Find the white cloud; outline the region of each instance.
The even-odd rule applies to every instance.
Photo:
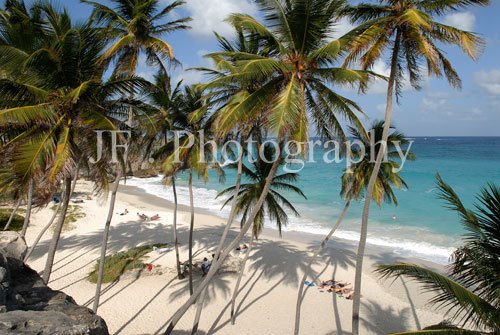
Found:
[[[245,0],[188,0],[184,8],[189,12],[189,16],[194,19],[189,23],[193,28],[189,31],[194,34],[205,37],[212,36],[214,30],[215,31],[223,35],[229,35],[233,33],[231,26],[223,21],[232,13],[243,13],[251,15],[255,15],[257,13],[257,9],[255,5],[249,1]]]
[[[386,94],[388,85],[387,81],[380,79],[375,79],[371,84],[369,88],[368,93],[379,94]],[[390,74],[390,69],[388,65],[384,61],[379,59],[374,64],[372,71],[378,74],[388,77]],[[405,74],[402,91],[409,91],[414,90],[410,83],[409,78],[407,74]],[[425,87],[430,79],[426,76],[423,76],[422,79],[421,86]]]
[[[353,29],[355,26],[350,23],[348,19],[344,18],[342,18],[339,22],[335,23],[334,27],[333,28],[334,32],[332,35],[333,39],[337,39],[344,35]]]
[[[447,93],[435,92],[431,92],[426,95],[422,100],[422,104],[423,112],[443,112],[447,115],[451,115],[453,113],[449,109],[449,101],[450,97]]]
[[[462,30],[469,31],[473,31],[474,29],[476,19],[475,15],[470,12],[466,11],[467,12],[460,12],[447,15],[444,18],[444,24],[456,27]]]
[[[173,84],[176,85],[181,79],[183,85],[191,85],[201,83],[203,79],[203,73],[199,71],[191,70],[184,70],[184,71],[180,73],[176,76],[174,77]]]
[[[173,77],[173,81],[174,85],[181,80],[183,80],[183,85],[190,85],[197,84],[203,82],[204,77],[203,72],[195,70],[187,70],[191,67],[184,64],[184,68]],[[213,65],[207,59],[203,57],[209,51],[202,49],[197,51],[197,56],[199,57],[199,61],[196,67],[207,67],[209,68]]]
[[[500,95],[500,69],[496,69],[488,71],[483,70],[475,73],[474,77],[479,86],[484,89],[488,93],[496,95]]]

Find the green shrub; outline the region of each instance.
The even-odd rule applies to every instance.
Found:
[[[140,269],[144,267],[143,259],[145,255],[152,251],[154,247],[162,248],[166,247],[166,244],[156,244],[154,245],[135,247],[129,250],[116,253],[112,255],[106,256],[104,266],[103,283],[108,283],[116,281],[125,271],[135,269]],[[88,280],[93,283],[96,283],[98,274],[100,261],[98,260],[95,265],[93,270],[89,275]]]
[[[24,216],[23,216],[19,214],[18,215],[19,209],[14,216],[9,228],[10,231],[21,231],[24,221]],[[4,226],[6,225],[13,210],[13,208],[1,208],[0,211],[0,226],[3,231]]]
[[[75,227],[74,223],[78,221],[78,220],[86,217],[86,214],[82,211],[82,207],[77,205],[69,205],[68,208],[63,226],[63,232],[73,230]],[[55,211],[58,207],[58,205],[51,206],[51,210]],[[52,231],[55,227],[53,224],[52,229]]]

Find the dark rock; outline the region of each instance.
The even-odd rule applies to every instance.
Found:
[[[147,178],[156,177],[159,175],[157,171],[153,169],[141,169],[143,170],[138,170],[133,172],[133,176],[139,178]]]
[[[27,251],[27,247],[25,242],[23,238],[17,233],[12,231],[5,231],[0,234],[0,248],[4,249],[5,254],[10,257],[17,259],[23,259]]]
[[[105,321],[86,307],[77,305],[73,298],[60,291],[55,291],[46,286],[39,275],[21,261],[24,252],[19,252],[23,249],[18,241],[24,241],[11,236],[5,237],[0,232],[0,334],[30,334],[47,335],[51,334],[70,335],[109,335]]]

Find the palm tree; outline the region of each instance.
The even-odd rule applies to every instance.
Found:
[[[276,224],[281,237],[282,227],[287,225],[288,217],[287,210],[296,216],[301,216],[287,198],[279,192],[284,191],[294,193],[306,198],[302,191],[291,183],[298,181],[298,173],[285,173],[281,174],[276,174],[272,179],[269,191],[266,197],[263,205],[259,210],[253,222],[250,242],[244,259],[240,266],[239,275],[233,293],[231,304],[231,320],[234,325],[235,319],[235,303],[247,260],[251,252],[254,240],[258,238],[264,226],[264,221],[266,216]],[[263,149],[264,158],[257,158],[250,168],[245,165],[242,168],[243,177],[249,182],[241,183],[239,193],[234,193],[236,186],[230,187],[220,192],[217,197],[225,195],[231,194],[222,206],[224,207],[236,198],[235,214],[241,216],[241,224],[245,223],[248,215],[256,205],[264,187],[269,173],[271,171],[273,163],[269,163],[277,153],[271,144],[266,144]],[[236,169],[238,164],[232,164],[228,167]]]
[[[20,234],[20,235],[24,239],[26,234],[30,220],[32,209],[33,200],[34,186],[33,180],[29,180],[27,200],[26,211],[26,212],[22,228]]]
[[[163,161],[173,150],[169,142],[175,129],[176,120],[178,109],[175,103],[180,101],[180,96],[182,93],[181,87],[182,81],[178,83],[173,90],[170,85],[170,78],[167,73],[159,70],[155,77],[155,87],[147,92],[148,97],[155,109],[153,117],[155,121],[154,126],[146,137],[147,141],[146,146],[146,152],[150,152],[152,147],[157,143],[162,146],[151,156],[157,161],[159,159]],[[165,178],[166,183],[171,185],[174,199],[173,222],[173,234],[174,246],[176,257],[176,264],[178,279],[183,279],[184,275],[182,274],[180,261],[179,246],[177,231],[177,220],[178,204],[176,187],[175,174]]]
[[[223,69],[228,62],[237,69],[205,85],[205,90],[239,81],[241,86],[253,82],[265,82],[250,94],[242,95],[240,102],[237,106],[228,110],[226,129],[233,129],[235,122],[247,123],[251,120],[261,119],[270,133],[278,138],[278,143],[287,140],[296,140],[300,142],[307,142],[308,124],[314,124],[320,136],[327,138],[346,138],[339,120],[340,116],[356,126],[361,126],[356,114],[360,109],[354,102],[336,93],[331,87],[336,84],[345,85],[366,85],[373,73],[366,71],[357,71],[333,66],[340,60],[346,46],[352,38],[351,34],[339,40],[331,40],[332,26],[337,20],[341,2],[332,0],[314,0],[308,1],[292,0],[284,2],[277,0],[258,0],[257,3],[264,15],[265,25],[247,14],[233,14],[227,19],[231,24],[246,34],[258,36],[269,52],[268,56],[256,55],[238,52],[221,52],[210,55],[220,58],[216,66]],[[179,320],[212,279],[220,265],[230,252],[241,240],[252,224],[269,191],[270,183],[279,166],[277,159],[268,176],[267,182],[259,199],[236,238],[231,242],[191,297],[176,311],[165,333],[170,334]]]
[[[114,42],[102,56],[102,60],[107,63],[116,59],[115,74],[123,74],[133,77],[139,62],[139,57],[142,52],[146,55],[147,64],[159,66],[162,71],[167,72],[163,64],[164,60],[174,60],[173,48],[161,38],[164,34],[191,28],[186,24],[192,19],[187,17],[168,21],[168,16],[186,2],[182,1],[173,1],[168,5],[162,6],[162,0],[114,0],[110,1],[115,5],[114,9],[97,2],[86,0],[81,1],[90,4],[94,7],[93,16],[100,25],[105,27],[107,37]],[[130,110],[128,124],[132,128],[133,114]]]
[[[41,10],[36,5],[29,9],[23,1],[10,0],[5,2],[5,9],[0,9],[0,62],[2,65],[2,70],[6,76],[12,77],[19,74],[20,65],[19,60],[24,59],[27,54],[36,50],[40,45],[41,39],[38,37],[42,34],[41,25]],[[28,184],[26,213],[22,229],[20,234],[23,238],[26,233],[30,219],[32,208],[34,187],[32,179]],[[21,203],[22,197],[20,197],[4,230],[8,228],[14,215]]]
[[[0,80],[0,93],[3,97],[0,113],[0,128],[2,133],[16,131],[17,135],[4,150],[12,150],[11,161],[12,170],[21,186],[35,178],[51,188],[63,179],[65,183],[64,201],[50,246],[43,278],[45,282],[49,280],[55,253],[69,202],[68,193],[71,187],[71,174],[76,170],[75,163],[79,157],[89,158],[95,151],[95,129],[108,130],[116,130],[119,122],[109,113],[121,111],[132,102],[116,98],[116,94],[123,94],[143,82],[137,79],[121,78],[112,78],[106,82],[101,81],[105,69],[98,61],[105,46],[101,34],[87,22],[82,25],[73,25],[69,16],[65,10],[60,11],[48,4],[37,5],[43,19],[44,33],[40,38],[44,42],[36,52],[28,53],[11,46],[12,52],[25,57],[16,60],[23,65],[23,73]],[[107,170],[98,168],[104,166],[102,162],[96,166],[96,173],[102,172],[100,181],[106,182]],[[9,61],[0,66],[10,69]]]
[[[188,170],[188,182],[190,205],[190,223],[188,248],[189,278],[189,282],[190,294],[193,294],[193,266],[192,262],[194,226],[195,221],[194,214],[193,175],[195,173],[206,181],[208,180],[208,173],[210,168],[214,168],[222,178],[222,172],[214,162],[214,154],[211,147],[202,142],[201,133],[209,139],[213,120],[209,107],[209,103],[204,97],[202,91],[194,87],[185,86],[183,92],[173,100],[174,110],[173,123],[176,130],[180,146],[176,148],[172,148],[172,142],[158,150],[171,153],[162,161],[162,168],[165,176],[173,176],[180,170]]]
[[[446,207],[458,213],[462,224],[467,231],[464,237],[464,243],[453,254],[448,276],[443,275],[419,266],[411,264],[379,265],[376,271],[383,278],[391,278],[407,277],[423,284],[424,291],[435,292],[436,296],[429,302],[438,308],[446,310],[446,315],[451,315],[451,321],[458,326],[448,325],[439,325],[430,327],[426,330],[403,332],[407,334],[496,334],[500,331],[500,296],[499,292],[500,280],[500,188],[492,183],[477,196],[478,201],[474,210],[466,209],[459,197],[449,185],[445,183],[438,173],[437,182],[439,193],[439,197],[447,203]],[[475,330],[464,329],[467,325]]]
[[[359,201],[365,196],[370,177],[374,167],[370,151],[361,151],[359,148],[352,153],[358,163],[354,164],[346,170],[342,176],[342,186],[340,194],[341,198],[345,199],[345,205],[336,223],[317,248],[314,253],[309,262],[303,277],[299,284],[296,309],[295,322],[295,334],[298,334],[300,329],[300,310],[303,299],[304,282],[306,281],[314,263],[342,222],[347,212],[352,201]],[[387,152],[388,159],[383,163],[376,182],[376,186],[372,195],[373,199],[380,208],[384,200],[387,204],[392,204],[398,205],[397,198],[392,188],[401,189],[408,189],[407,185],[398,172],[401,165],[392,158],[397,158],[399,154],[396,148],[396,144],[404,146],[410,144],[404,134],[395,130],[392,126],[393,131],[389,134]],[[350,127],[351,138],[362,143],[364,148],[370,148],[371,142],[375,143],[379,143],[375,149],[377,154],[381,149],[381,142],[384,125],[384,121],[373,121],[370,133]],[[408,152],[407,159],[413,161],[416,157],[412,152]],[[363,157],[359,156],[364,153]]]
[[[390,72],[387,93],[387,99],[385,117],[385,125],[382,140],[387,143],[391,121],[393,96],[400,97],[406,72],[413,87],[419,89],[423,70],[426,69],[428,74],[440,77],[444,75],[452,87],[461,88],[461,81],[456,71],[436,43],[459,46],[469,57],[476,60],[482,45],[482,41],[477,35],[437,22],[436,18],[470,4],[483,5],[489,4],[489,0],[456,0],[452,1],[442,0],[435,1],[421,0],[384,0],[378,4],[362,3],[346,9],[345,13],[350,16],[353,22],[361,23],[359,36],[350,46],[350,52],[345,63],[360,62],[362,69],[371,69],[376,61],[382,57],[386,52],[390,55]],[[359,317],[362,267],[367,235],[369,213],[373,190],[385,151],[381,150],[378,154],[369,185],[367,190],[362,217],[361,233],[356,262],[355,289],[352,320],[353,335],[359,334]]]

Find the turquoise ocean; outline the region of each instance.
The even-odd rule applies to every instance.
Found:
[[[371,208],[368,243],[389,248],[395,253],[400,255],[420,258],[445,264],[455,247],[460,244],[460,238],[465,232],[456,213],[450,211],[444,207],[445,203],[437,198],[435,175],[439,172],[445,181],[450,184],[461,197],[466,206],[471,207],[476,203],[476,194],[489,182],[500,184],[500,137],[416,137],[411,149],[417,156],[417,160],[405,164],[402,174],[410,189],[404,191],[396,191],[399,206],[384,204],[380,208],[374,203]],[[345,164],[326,164],[322,159],[324,153],[319,147],[314,150],[315,163],[308,163],[299,174],[299,179],[296,185],[302,189],[307,199],[291,194],[285,194],[301,214],[298,218],[291,216],[285,231],[298,231],[324,235],[335,222],[345,202],[339,197],[340,187],[340,180]],[[229,208],[220,209],[225,198],[214,199],[219,191],[234,184],[236,172],[228,169],[225,183],[221,184],[213,172],[208,183],[195,178],[195,206],[225,217],[229,212]],[[359,231],[362,208],[362,203],[352,204],[344,222],[335,236],[355,242],[359,237]],[[127,181],[128,185],[138,186],[147,192],[173,201],[172,189],[162,186],[161,177],[144,179],[133,178]],[[178,186],[179,202],[188,206],[187,173],[179,175]],[[272,222],[266,222],[266,230],[274,229]]]

